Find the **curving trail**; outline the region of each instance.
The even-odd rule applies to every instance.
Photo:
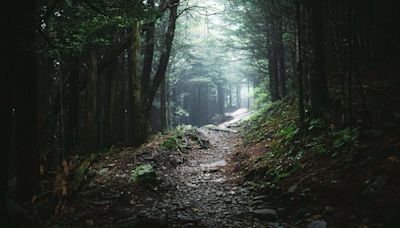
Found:
[[[247,118],[251,113],[243,110],[233,113],[233,120],[211,128],[203,127],[197,130],[198,136],[208,141],[209,145],[204,148],[194,147],[186,152],[160,150],[156,139],[144,146],[141,153],[126,149],[116,156],[104,157],[92,168],[96,170],[94,175],[77,195],[76,199],[67,206],[73,210],[64,216],[62,220],[56,222],[55,227],[178,227],[280,227],[279,224],[270,223],[276,219],[276,211],[267,207],[262,200],[263,196],[254,196],[251,190],[251,185],[242,184],[240,175],[232,171],[235,146],[241,144],[238,132],[232,129],[241,120]],[[150,187],[136,185],[129,180],[131,170],[138,164],[151,164],[154,168],[160,184]]]
[[[186,157],[184,163],[176,167],[175,174],[170,176],[175,179],[171,181],[176,185],[176,190],[170,193],[171,197],[165,198],[155,207],[145,213],[147,217],[156,217],[167,220],[169,225],[173,227],[180,227],[183,225],[186,227],[251,227],[252,221],[246,218],[245,214],[251,210],[251,206],[249,203],[250,193],[248,189],[238,184],[237,177],[228,172],[229,157],[239,139],[235,133],[223,131],[203,129],[201,127],[200,131],[204,137],[208,139],[211,146],[207,149],[196,149],[191,151]]]

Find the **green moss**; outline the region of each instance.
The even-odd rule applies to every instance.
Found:
[[[154,183],[156,179],[156,174],[153,168],[150,164],[145,164],[137,167],[132,171],[131,175],[131,179],[135,182],[150,183]]]

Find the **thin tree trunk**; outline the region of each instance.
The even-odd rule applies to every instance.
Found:
[[[142,78],[142,86],[143,94],[147,92],[149,86],[152,69],[154,56],[155,40],[155,21],[152,21],[147,24],[147,27],[145,39],[145,49],[143,65]],[[148,3],[151,8],[154,8],[155,4],[155,0],[149,0]]]
[[[156,94],[158,90],[163,79],[164,79],[168,64],[172,47],[174,36],[175,35],[176,21],[178,16],[178,12],[179,0],[172,0],[171,3],[169,19],[169,23],[165,37],[165,47],[161,54],[159,63],[158,68],[151,85],[150,85],[145,97],[144,108],[144,115],[148,117]]]
[[[269,81],[269,88],[271,96],[271,100],[272,102],[276,101],[280,99],[279,90],[278,71],[278,61],[276,57],[276,55],[275,48],[271,47],[270,50],[268,57],[268,61]]]
[[[242,107],[241,106],[241,86],[239,82],[236,87],[236,103],[238,108]]]
[[[251,100],[250,95],[250,80],[248,80],[247,90],[248,98],[248,102],[247,109],[250,109],[250,104]]]
[[[167,113],[166,96],[166,79],[164,79],[161,84],[160,95],[160,127],[161,132],[164,132],[166,129]]]
[[[105,90],[105,97],[104,120],[104,146],[107,148],[111,146],[114,142],[113,127],[113,121],[115,100],[116,90],[116,83],[118,72],[118,58],[115,58],[115,62],[111,64],[109,71],[109,75],[106,79]]]
[[[66,157],[67,156],[71,155],[72,151],[77,152],[78,135],[79,115],[79,87],[78,89],[79,81],[79,64],[78,60],[74,60],[75,62],[75,66],[72,70],[70,74],[71,79],[70,98],[68,111],[65,132],[65,144],[67,151]]]
[[[301,128],[304,126],[305,117],[304,98],[303,84],[303,80],[302,53],[302,41],[301,36],[302,32],[301,19],[301,7],[300,0],[296,0],[296,9],[297,33],[297,46],[298,54],[297,69],[297,75],[298,97],[298,106],[299,120],[299,124]]]
[[[1,48],[4,52],[0,56],[0,62],[3,71],[3,75],[0,79],[1,84],[0,95],[0,103],[2,106],[0,110],[1,116],[1,123],[3,135],[0,140],[3,152],[0,161],[0,219],[2,227],[11,227],[8,220],[6,201],[8,191],[8,173],[11,148],[11,137],[13,117],[12,113],[13,105],[12,80],[15,76],[15,72],[13,70],[19,68],[11,66],[17,63],[17,59],[8,58],[9,56],[13,56],[15,43],[13,43],[8,34],[14,34],[14,30],[7,30],[8,32],[0,38],[0,42]],[[3,26],[3,21],[0,20],[1,26],[3,28],[8,28]],[[6,26],[8,21],[4,21]],[[14,23],[9,23],[13,26],[14,26]]]
[[[232,97],[233,93],[232,95],[232,86],[230,83],[229,88],[229,106],[231,109],[232,105],[232,99],[233,101]]]
[[[86,147],[88,153],[92,153],[97,152],[98,147],[97,146],[97,120],[97,83],[97,53],[95,49],[90,50],[89,65],[89,70],[86,84],[87,86],[86,92],[87,96],[87,109],[86,132],[86,140],[87,144]]]
[[[196,105],[196,124],[197,126],[201,126],[202,122],[202,117],[201,100],[201,93],[202,95],[201,91],[202,87],[200,83],[197,88],[197,96],[196,96],[197,98],[195,103]]]
[[[218,83],[217,86],[218,105],[218,108],[217,113],[221,115],[224,115],[225,101],[225,96],[224,89],[221,83]]]
[[[277,33],[276,37],[277,47],[276,46],[277,51],[276,51],[278,56],[277,57],[278,67],[279,79],[279,83],[281,95],[281,97],[285,97],[287,95],[286,80],[286,74],[284,52],[282,24],[280,22],[277,29]]]

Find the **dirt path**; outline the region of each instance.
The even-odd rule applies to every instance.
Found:
[[[171,220],[167,223],[172,226],[199,227],[250,227],[252,221],[247,220],[244,215],[251,210],[249,203],[249,190],[237,184],[236,177],[227,173],[227,166],[229,162],[228,156],[232,153],[234,145],[236,144],[238,139],[236,134],[230,132],[202,129],[198,130],[209,140],[211,145],[208,149],[200,149],[194,150],[188,154],[184,163],[176,167],[176,173],[175,178],[176,190],[171,193],[171,197],[162,199],[154,208],[146,211],[146,217],[153,217],[160,218],[164,220]]]
[[[204,127],[197,130],[197,134],[210,142],[206,148],[193,148],[184,153],[177,151],[163,151],[151,146],[160,142],[152,142],[144,148],[146,152],[139,155],[132,156],[133,152],[123,152],[117,157],[106,157],[94,167],[96,171],[91,180],[78,195],[76,200],[68,206],[74,209],[64,217],[63,222],[57,222],[58,227],[109,227],[278,227],[280,225],[268,222],[276,220],[276,211],[269,208],[260,200],[264,196],[257,196],[252,193],[250,185],[241,184],[239,174],[231,172],[232,156],[236,145],[240,145],[240,139],[238,133],[230,128],[243,118],[247,118],[248,114],[242,110],[234,115],[234,119],[215,128]],[[150,163],[154,168],[161,184],[149,188],[134,184],[129,179],[130,173],[136,164]]]

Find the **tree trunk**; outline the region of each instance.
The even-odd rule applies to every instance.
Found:
[[[13,103],[13,85],[18,74],[17,69],[21,69],[21,64],[23,67],[27,59],[18,59],[16,53],[26,52],[27,51],[22,49],[19,42],[25,43],[25,41],[32,42],[32,32],[26,27],[28,22],[25,17],[20,17],[20,15],[14,14],[14,11],[20,9],[21,5],[15,2],[10,2],[14,4],[11,12],[8,7],[0,7],[0,26],[7,32],[0,36],[0,50],[2,50],[0,57],[0,66],[3,72],[0,78],[0,103],[1,123],[3,135],[0,139],[3,153],[1,154],[0,165],[0,227],[11,227],[7,212],[6,204],[6,200],[8,192],[8,179],[9,163],[11,156],[13,120],[13,113],[12,111],[15,107]],[[16,25],[24,26],[26,30],[26,34],[22,35],[18,33]],[[23,16],[31,15],[24,12]],[[23,6],[31,5],[30,4],[24,5]],[[35,75],[28,75],[31,77]],[[25,152],[32,152],[31,150]]]
[[[163,79],[164,79],[168,64],[172,47],[174,36],[175,35],[176,21],[178,16],[178,12],[179,0],[172,0],[171,3],[169,19],[169,23],[165,37],[165,47],[162,52],[160,58],[158,68],[153,80],[152,84],[150,85],[145,97],[144,104],[145,105],[144,110],[144,116],[148,117],[157,91],[159,88]]]
[[[325,66],[324,55],[324,38],[322,10],[322,2],[319,0],[313,0],[311,4],[311,22],[312,44],[313,61],[312,62],[312,71],[310,80],[311,82],[311,114],[315,117],[322,117],[326,114],[328,110],[329,100],[329,95],[327,85],[327,81],[324,66]]]
[[[161,84],[160,97],[160,127],[161,132],[164,132],[166,129],[167,114],[166,97],[166,79],[164,79]]]
[[[32,1],[23,6],[18,6],[20,12],[17,13],[18,17],[16,21],[9,22],[17,29],[7,32],[15,35],[14,39],[11,43],[14,53],[18,53],[15,58],[14,55],[6,56],[11,59],[10,66],[11,72],[10,76],[15,78],[15,148],[18,158],[16,181],[16,190],[18,202],[32,204],[32,197],[38,193],[40,189],[40,158],[37,140],[38,138],[37,111],[37,69],[34,49],[35,31],[35,5]],[[20,22],[18,26],[13,23]]]
[[[271,100],[272,102],[276,101],[280,99],[279,90],[278,71],[278,61],[276,56],[276,52],[274,47],[271,47],[270,50],[268,57],[268,61],[269,81],[269,88],[271,96]]]
[[[233,101],[232,97],[233,93],[232,95],[232,86],[230,83],[229,88],[229,106],[231,109],[232,105],[232,99]]]
[[[286,80],[286,74],[284,52],[282,24],[283,23],[279,22],[276,33],[276,48],[277,60],[279,77],[279,83],[281,96],[284,97],[287,95]],[[278,19],[281,20],[283,19]]]
[[[132,31],[131,59],[131,64],[130,87],[130,95],[132,98],[132,110],[131,117],[133,133],[133,145],[138,146],[144,142],[147,136],[147,117],[144,116],[142,99],[143,93],[141,85],[141,79],[139,73],[139,63],[141,47],[140,27],[140,23],[141,22],[137,21],[133,24]],[[149,115],[151,113],[146,113]]]
[[[70,82],[71,87],[70,89],[69,104],[65,131],[65,144],[67,151],[66,157],[67,156],[71,155],[72,151],[77,152],[78,137],[79,115],[79,72],[80,74],[79,64],[78,60],[73,60],[76,62],[74,63],[75,67],[71,71],[70,75],[71,79],[71,84]]]
[[[108,75],[106,78],[105,89],[105,97],[104,120],[104,146],[107,148],[111,146],[114,142],[115,137],[113,133],[113,119],[115,107],[116,85],[117,78],[118,74],[118,58],[115,58],[114,62],[111,64]]]
[[[145,49],[143,65],[142,78],[142,86],[143,94],[147,92],[150,81],[150,78],[152,70],[154,56],[155,40],[155,21],[152,21],[147,24],[147,27],[145,39]],[[149,0],[148,3],[151,8],[154,8],[155,4],[155,0]]]
[[[242,107],[241,106],[241,86],[239,82],[236,87],[236,103],[238,108]]]
[[[298,97],[298,105],[299,121],[299,125],[301,129],[304,125],[305,117],[304,96],[303,83],[303,70],[302,45],[302,41],[301,37],[302,35],[301,14],[301,7],[300,0],[296,0],[295,5],[296,16],[297,26],[297,48],[298,52],[297,54],[298,58],[297,65],[297,75]]]
[[[97,110],[97,53],[95,49],[90,50],[89,65],[89,70],[87,79],[86,83],[87,87],[86,89],[87,103],[87,109],[86,132],[86,143],[87,141],[86,149],[88,153],[92,153],[97,152],[98,147],[97,146],[97,116],[96,118]]]
[[[250,83],[251,85],[250,80],[248,80],[247,90],[248,100],[247,109],[249,110],[251,105],[250,102],[251,102],[250,91]]]
[[[222,83],[218,83],[217,86],[218,106],[217,113],[221,115],[224,115],[225,101],[225,96],[224,89],[222,85]]]

